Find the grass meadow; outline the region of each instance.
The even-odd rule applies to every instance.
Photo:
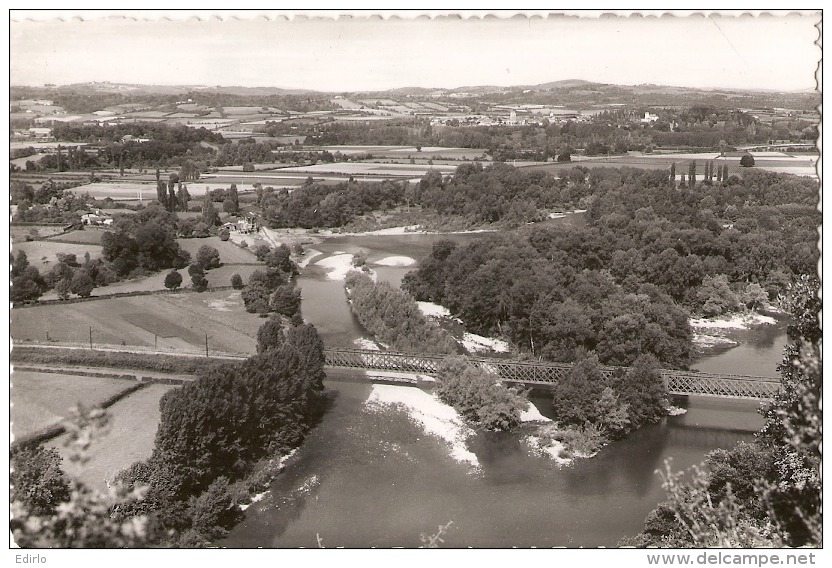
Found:
[[[14,243],[13,248],[13,252],[20,250],[25,251],[30,265],[36,267],[42,274],[50,270],[57,262],[57,254],[75,254],[79,262],[83,262],[85,253],[89,252],[91,258],[100,258],[102,255],[102,246],[93,244],[80,244],[50,241],[32,241],[28,242]]]
[[[200,293],[107,298],[94,301],[18,308],[11,311],[11,337],[20,340],[45,341],[48,334],[51,341],[88,344],[91,327],[93,343],[155,347],[160,351],[179,352],[197,352],[204,350],[205,334],[209,334],[209,350],[250,353],[255,350],[257,330],[264,320],[245,311],[239,290],[224,290]]]
[[[176,387],[172,385],[153,384],[130,395],[119,401],[109,408],[110,423],[108,431],[92,442],[88,450],[89,460],[76,470],[67,458],[69,451],[64,445],[67,439],[65,434],[50,441],[48,445],[57,449],[64,458],[62,466],[64,470],[73,474],[89,486],[106,492],[108,481],[112,481],[118,473],[135,462],[149,457],[153,450],[155,435],[160,420],[159,401],[166,392]]]
[[[61,421],[70,415],[71,408],[80,402],[89,405],[96,405],[136,384],[131,380],[82,376],[69,374],[45,373],[25,371],[14,371],[10,378],[12,387],[10,391],[12,431],[15,438],[29,435]]]

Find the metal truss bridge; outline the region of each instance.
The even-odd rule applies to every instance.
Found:
[[[777,378],[705,373],[676,370],[661,370],[662,376],[669,394],[765,400],[773,397],[780,387],[780,382]],[[445,356],[352,349],[327,348],[325,352],[327,366],[334,367],[435,375]],[[491,358],[469,357],[470,361],[480,368],[497,376],[503,382],[537,386],[553,385],[562,379],[572,368],[571,364],[550,363]],[[603,367],[602,372],[608,378],[627,371],[625,367]]]

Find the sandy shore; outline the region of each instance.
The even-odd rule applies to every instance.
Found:
[[[371,263],[379,266],[400,267],[407,267],[414,266],[416,263],[415,259],[405,256],[389,256]]]
[[[726,314],[719,318],[690,318],[690,324],[692,328],[697,329],[745,330],[753,326],[776,324],[776,319],[770,316],[751,312],[749,313],[740,313]]]
[[[489,353],[493,352],[500,353],[506,353],[510,351],[510,345],[505,341],[500,339],[487,337],[482,336],[466,332],[460,342],[470,353]]]
[[[468,450],[466,444],[467,439],[474,431],[465,424],[454,408],[441,402],[438,398],[417,388],[390,385],[374,384],[370,395],[365,404],[367,408],[372,409],[388,406],[399,406],[427,433],[443,441],[447,445],[449,454],[456,461],[467,464],[474,470],[479,469],[480,464],[475,454]]]

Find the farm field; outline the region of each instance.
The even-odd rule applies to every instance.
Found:
[[[226,264],[247,263],[251,263],[258,262],[253,253],[246,249],[239,247],[230,241],[222,241],[218,236],[203,238],[177,239],[180,247],[190,253],[194,260],[198,251],[201,246],[206,245],[213,247],[220,253],[221,262]]]
[[[244,283],[248,281],[249,277],[254,271],[265,268],[261,265],[254,265],[226,264],[222,266],[205,272],[205,276],[211,287],[227,286],[231,285],[230,280],[232,275],[239,274],[242,278]],[[183,284],[187,287],[191,287],[191,281],[186,270],[183,273]]]
[[[68,436],[62,435],[49,442],[49,446],[56,448],[63,457],[63,468],[74,475],[90,487],[103,491],[107,491],[107,482],[111,482],[120,471],[151,455],[160,418],[159,401],[165,393],[176,387],[172,385],[154,384],[129,395],[116,403],[107,410],[110,417],[110,430],[93,441],[89,448],[89,460],[79,470],[73,471],[74,466],[68,462],[68,450],[64,445]]]
[[[92,293],[93,297],[107,296],[119,293],[140,292],[144,292],[160,290],[165,290],[164,281],[167,271],[162,272],[146,277],[122,281],[102,287],[95,288]],[[46,292],[41,298],[43,300],[53,300],[57,299],[57,295],[53,289]],[[183,285],[190,281],[186,272],[183,272]]]
[[[10,235],[12,243],[16,244],[26,242],[28,238],[34,240],[46,238],[62,233],[63,229],[63,225],[10,225]]]
[[[481,148],[456,148],[434,147],[422,147],[420,152],[415,146],[372,146],[334,145],[332,146],[310,146],[305,149],[327,151],[334,153],[339,152],[344,155],[371,154],[375,157],[383,157],[400,158],[409,155],[415,158],[428,158],[433,159],[440,158],[460,160],[474,160],[482,157],[489,150]]]
[[[256,332],[264,320],[245,311],[239,290],[224,290],[200,293],[109,298],[92,301],[13,309],[11,313],[11,337],[21,340],[44,341],[48,330],[50,340],[87,345],[91,327],[93,343],[155,347],[160,351],[198,353],[204,352],[205,334],[209,334],[209,350],[246,353],[254,352]]]
[[[46,272],[57,263],[57,254],[75,254],[79,262],[83,262],[85,253],[89,252],[91,259],[100,258],[102,255],[102,248],[100,245],[88,244],[79,244],[58,242],[49,240],[51,241],[35,241],[15,243],[13,249],[15,251],[20,250],[25,252],[30,265],[35,267],[42,273]]]
[[[50,242],[60,243],[83,244],[101,245],[101,241],[103,234],[110,231],[105,229],[93,228],[87,228],[83,230],[75,230],[48,238]]]
[[[103,199],[107,197],[117,201],[141,201],[148,203],[156,201],[156,186],[155,181],[103,181],[76,187],[71,190],[79,195],[89,194],[90,198]],[[232,183],[237,183],[239,192],[253,191],[253,182],[242,180],[242,175],[229,174],[228,179],[218,180],[213,183],[199,182],[195,183],[191,182],[185,184],[192,199],[197,199],[204,195],[209,189],[226,188]],[[211,173],[206,177],[210,181]]]
[[[672,163],[676,163],[677,178],[680,178],[682,173],[687,174],[688,163],[693,160],[697,160],[697,173],[700,177],[704,174],[705,162],[713,160],[716,165],[728,165],[729,174],[740,174],[746,169],[739,166],[740,156],[721,157],[717,151],[709,153],[661,154],[647,154],[601,157],[575,157],[573,162],[539,164],[524,166],[532,170],[552,173],[557,171],[568,170],[576,166],[591,168],[598,167],[629,167],[645,169],[668,170]],[[755,158],[755,169],[805,176],[816,176],[815,167],[816,157],[775,152],[752,152]]]
[[[31,140],[25,141],[13,141],[9,143],[10,150],[22,149],[31,147],[39,151],[44,150],[56,150],[59,145],[63,146],[65,149],[69,145],[73,147],[84,147],[88,145],[87,143],[78,143],[74,142],[69,144],[64,142],[43,142]]]
[[[26,169],[26,163],[29,161],[36,163],[40,161],[46,154],[39,154],[18,158],[10,159],[10,163],[22,169]]]
[[[330,173],[344,175],[376,175],[394,177],[421,177],[431,170],[436,170],[444,174],[451,174],[456,170],[456,166],[448,165],[438,165],[434,166],[418,164],[386,164],[374,162],[338,162],[334,163],[320,164],[308,166],[285,168],[280,171],[285,172],[291,172],[315,174]]]
[[[242,187],[251,185],[253,190],[253,184],[259,183],[277,188],[284,188],[291,189],[303,184],[309,176],[289,173],[281,173],[283,170],[261,170],[256,172],[246,172],[240,173],[225,171],[206,174],[200,178],[206,183],[214,183],[216,187],[220,187],[230,186],[231,183],[237,183],[238,187],[238,191],[242,191]],[[283,185],[274,185],[278,183]]]
[[[53,373],[42,373],[27,371],[15,371],[10,378],[12,386],[10,391],[12,432],[16,438],[34,433],[62,420],[70,415],[71,408],[79,402],[89,405],[96,405],[134,385],[133,381],[128,380]]]

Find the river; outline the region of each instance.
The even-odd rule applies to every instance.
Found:
[[[400,408],[367,405],[373,385],[334,375],[326,384],[330,402],[329,410],[261,501],[250,506],[243,520],[220,545],[234,547],[305,547],[326,546],[362,547],[421,546],[420,534],[435,534],[439,526],[451,522],[442,538],[447,547],[584,547],[613,546],[623,537],[637,534],[645,517],[665,496],[656,472],[668,458],[676,471],[701,462],[708,451],[750,439],[762,423],[754,402],[696,398],[681,402],[688,412],[636,431],[625,440],[607,446],[596,457],[560,467],[545,456],[534,455],[523,440],[528,432],[475,434],[467,439],[467,449],[475,454],[479,468],[454,460],[445,441],[430,436]],[[316,325],[329,346],[354,346],[355,339],[366,335],[349,311],[344,297],[342,281],[326,280],[326,271],[314,263],[332,254],[366,251],[369,264],[382,279],[397,285],[410,268],[373,265],[387,256],[425,257],[436,240],[447,237],[462,243],[478,236],[462,234],[449,236],[425,235],[338,237],[312,247],[322,253],[301,274],[304,319]],[[744,333],[741,346],[698,360],[694,367],[704,371],[774,375],[786,339],[784,324]],[[531,399],[543,415],[549,414],[548,402],[541,392]]]

